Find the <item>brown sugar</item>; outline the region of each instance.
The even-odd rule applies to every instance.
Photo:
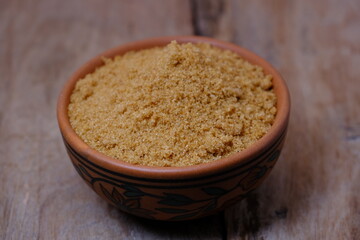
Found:
[[[245,149],[262,137],[273,124],[276,113],[276,97],[272,88],[272,76],[264,74],[263,69],[246,61],[234,53],[204,43],[196,44],[179,44],[175,40],[166,46],[129,52],[122,56],[117,56],[113,59],[104,59],[104,65],[79,80],[71,96],[68,112],[71,124],[75,131],[88,145],[108,156],[134,164],[153,166],[189,166],[213,161]]]

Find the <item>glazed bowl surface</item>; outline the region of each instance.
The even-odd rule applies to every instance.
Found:
[[[59,97],[57,108],[58,123],[67,152],[74,167],[86,183],[100,196],[108,202],[123,211],[141,217],[158,220],[175,221],[194,219],[213,214],[244,198],[249,192],[257,188],[268,175],[279,157],[285,138],[289,119],[290,101],[288,90],[286,85],[280,74],[267,62],[253,53],[236,45],[210,38],[190,36],[175,36],[155,38],[130,43],[114,48],[103,53],[86,63],[75,72],[66,83]],[[277,97],[277,114],[273,125],[265,136],[243,151],[215,161],[198,165],[183,167],[156,167],[133,165],[107,156],[91,148],[85,143],[80,138],[71,127],[68,116],[68,107],[71,95],[77,81],[103,64],[102,57],[110,58],[134,50],[139,50],[168,44],[173,40],[182,43],[193,42],[191,43],[205,42],[217,47],[233,51],[251,63],[261,66],[267,74],[271,74],[273,78],[274,91]]]

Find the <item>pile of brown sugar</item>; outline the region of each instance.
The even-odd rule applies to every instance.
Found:
[[[93,148],[109,156],[134,164],[153,166],[186,166],[209,162],[245,149],[263,136],[272,125],[276,114],[276,97],[272,89],[272,76],[264,74],[263,69],[244,60],[234,53],[204,43],[198,44],[179,44],[174,41],[166,46],[131,52],[113,59],[104,59],[105,64],[78,81],[71,97],[68,112],[71,124],[78,135]]]

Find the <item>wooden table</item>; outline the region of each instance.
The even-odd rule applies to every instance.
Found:
[[[360,4],[358,0],[310,1],[261,0],[243,1],[228,0],[222,1],[191,1],[173,0],[165,1],[69,0],[13,1],[1,0],[0,5],[0,234],[1,239],[360,239]],[[252,50],[272,63],[282,74],[287,81],[292,97],[291,121],[286,144],[282,155],[272,174],[260,188],[245,200],[222,213],[208,218],[182,223],[165,223],[139,219],[120,212],[107,204],[91,191],[79,177],[68,160],[59,134],[55,113],[56,100],[60,90],[71,73],[88,59],[109,48],[130,41],[161,35],[192,35],[205,35],[233,42]]]

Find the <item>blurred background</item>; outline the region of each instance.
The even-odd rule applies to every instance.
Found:
[[[321,0],[317,1],[265,0],[244,1],[240,0],[104,0],[37,0],[30,1],[10,0],[0,0],[0,239],[360,239],[360,11],[360,0]],[[108,205],[89,189],[76,173],[66,155],[58,129],[55,112],[57,97],[62,87],[71,74],[86,61],[105,50],[127,42],[165,35],[202,35],[232,42],[249,49],[267,60],[275,66],[287,81],[292,99],[291,121],[284,150],[272,174],[261,187],[242,202],[215,216],[190,222],[176,223],[153,222],[129,216]]]

